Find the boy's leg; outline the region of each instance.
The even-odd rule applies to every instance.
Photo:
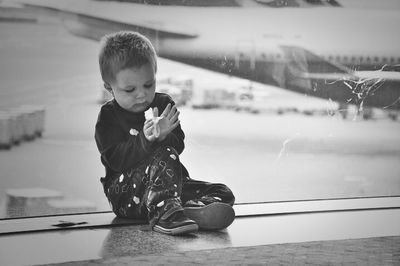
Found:
[[[190,201],[202,201],[205,205],[215,202],[220,202],[228,204],[232,206],[235,202],[235,198],[232,192],[226,185],[219,183],[213,183],[202,181],[190,179],[184,181],[183,185],[181,198],[184,205]]]
[[[136,168],[132,169],[114,181],[106,193],[115,214],[119,217],[141,219],[147,218],[152,229],[169,234],[179,234],[197,231],[198,227],[195,222],[187,218],[184,214],[180,199],[182,188],[182,179],[179,158],[177,153],[172,147],[164,147],[157,150],[151,158]]]
[[[105,192],[110,204],[113,211],[117,216],[123,218],[140,219],[147,220],[147,210],[143,200],[143,197],[145,189],[145,185],[147,182],[147,178],[145,174],[145,170],[147,166],[147,163],[143,163],[136,168],[131,169],[127,172],[123,174],[112,182],[109,187]]]
[[[231,190],[225,184],[215,184],[207,182],[188,179],[184,181],[182,194],[181,198],[184,203],[185,214],[199,225],[200,229],[211,230],[218,230],[226,228],[232,223],[235,218],[235,213],[232,206],[234,204],[235,198]]]
[[[187,218],[184,213],[180,198],[182,190],[182,171],[178,153],[171,147],[161,147],[154,154],[144,172],[148,178],[143,197],[144,203],[148,212],[148,218],[150,226],[156,231],[169,234],[179,234],[197,231],[198,227],[194,221]]]

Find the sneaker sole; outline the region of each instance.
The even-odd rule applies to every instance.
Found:
[[[165,234],[172,235],[179,235],[186,234],[190,233],[197,232],[199,228],[197,224],[189,224],[187,225],[186,225],[175,228],[170,229],[164,228],[158,225],[155,225],[153,228],[154,231]]]
[[[235,218],[235,213],[233,208],[229,204],[217,202],[215,202],[208,205],[201,207],[184,207],[184,212],[187,217],[192,220],[196,222],[200,229],[207,230],[220,230],[226,228],[231,225]]]

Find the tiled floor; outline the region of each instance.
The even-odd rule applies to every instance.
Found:
[[[191,265],[195,264],[206,265],[313,265],[400,265],[400,236],[394,237],[384,237],[348,240],[326,241],[321,241],[298,243],[228,248],[166,253],[147,255],[115,257],[106,259],[65,263],[64,265],[176,265]]]

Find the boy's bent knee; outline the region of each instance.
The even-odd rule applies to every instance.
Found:
[[[158,148],[155,153],[157,155],[154,157],[163,158],[171,158],[174,160],[179,161],[179,155],[177,151],[171,146],[165,146]]]
[[[159,148],[158,147],[157,151],[162,152],[172,153],[175,154],[179,155],[175,148],[174,148],[171,146],[163,146]]]

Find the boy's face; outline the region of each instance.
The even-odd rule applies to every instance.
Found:
[[[128,111],[135,112],[140,112],[145,111],[150,104],[153,100],[155,95],[155,82],[156,84],[154,67],[149,63],[140,67],[136,67],[120,70],[116,75],[115,82],[110,84],[116,101],[121,107]]]

